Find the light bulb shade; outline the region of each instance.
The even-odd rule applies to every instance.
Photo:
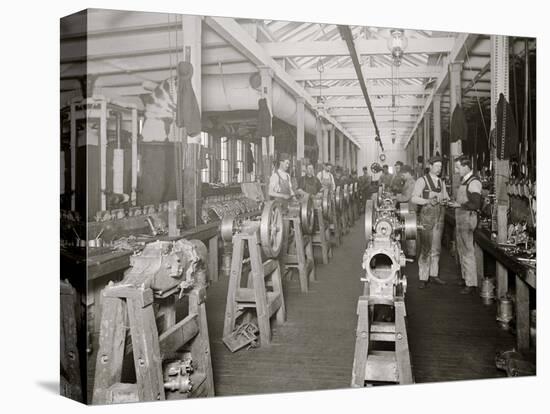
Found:
[[[388,40],[388,48],[391,52],[392,57],[395,65],[398,66],[401,64],[401,60],[403,56],[404,52],[408,45],[408,39],[406,38],[402,29],[392,29],[390,32],[391,36]]]

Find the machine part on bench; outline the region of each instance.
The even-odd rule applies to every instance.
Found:
[[[283,232],[284,228],[283,223],[283,217],[280,204],[276,201],[267,201],[261,214],[260,227],[260,240],[264,254],[269,258],[277,258],[281,250],[283,239]]]

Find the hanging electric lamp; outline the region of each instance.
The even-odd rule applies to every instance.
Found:
[[[391,29],[390,32],[391,36],[388,40],[388,47],[391,53],[394,66],[400,66],[404,52],[407,47],[408,43],[408,39],[404,36],[404,30],[400,29]]]

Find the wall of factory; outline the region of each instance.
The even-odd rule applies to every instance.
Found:
[[[381,165],[386,164],[389,166],[393,166],[395,162],[400,161],[406,164],[406,149],[401,148],[401,144],[391,145],[384,144],[385,148],[384,154],[386,155],[386,161],[382,163],[379,158],[381,151],[378,145],[374,141],[371,143],[363,143],[358,153],[358,164],[357,166],[359,173],[365,165],[370,168],[371,163],[377,162],[381,164]]]

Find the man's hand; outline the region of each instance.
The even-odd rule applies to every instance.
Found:
[[[459,203],[455,201],[449,200],[448,204],[446,204],[450,207],[456,208],[460,207],[460,203]]]

